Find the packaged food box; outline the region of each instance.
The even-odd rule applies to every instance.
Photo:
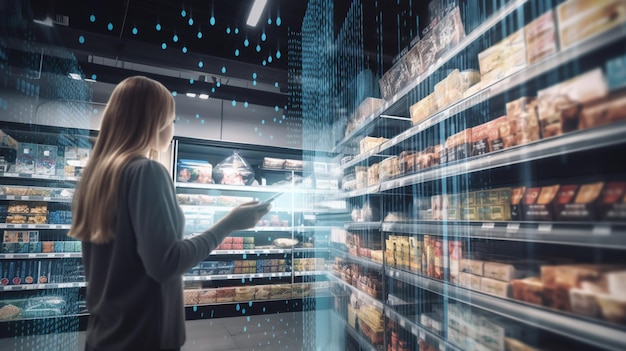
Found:
[[[50,145],[37,145],[37,156],[35,166],[35,174],[50,175],[52,176],[56,174],[57,158],[58,147]]]
[[[490,294],[505,298],[510,296],[510,286],[509,282],[506,282],[498,280],[485,277],[481,277],[481,291]]]
[[[69,177],[78,176],[82,175],[82,170],[86,167],[91,151],[90,149],[73,146],[66,146],[64,150],[64,156],[65,160],[64,167],[64,174]]]
[[[389,101],[401,90],[408,84],[410,76],[405,57],[401,57],[387,72],[385,72],[379,81],[381,95],[383,99]]]
[[[527,189],[524,198],[522,205],[523,215],[523,220],[553,220],[554,216],[554,210],[552,204],[560,187],[559,185],[552,185],[539,188],[533,187]]]
[[[539,277],[529,277],[524,279],[518,279],[511,281],[511,283],[513,290],[513,297],[518,300],[539,305],[543,305],[543,283]]]
[[[604,182],[596,182],[598,183],[585,184],[581,186],[573,185],[563,186],[559,193],[555,203],[556,220],[569,221],[578,221],[593,220],[597,218],[597,202],[604,186]]]
[[[542,90],[538,91],[537,109],[540,122],[541,133],[543,138],[555,136],[573,131],[578,129],[579,125],[580,116],[584,106],[594,101],[602,99],[608,95],[608,87],[601,68],[597,68],[576,77]]]
[[[481,277],[473,274],[468,273],[460,272],[458,278],[458,282],[457,284],[462,287],[478,291],[482,290],[481,289]]]
[[[388,140],[387,138],[379,137],[371,137],[367,136],[369,137],[364,137],[360,142],[360,153],[364,153]]]
[[[176,182],[184,182],[197,183],[210,184],[215,183],[212,176],[213,170],[213,166],[209,162],[200,160],[190,160],[182,159],[178,161],[177,169]]]
[[[530,23],[524,28],[525,34],[527,61],[529,65],[531,65],[557,52],[558,48],[556,34],[556,25],[554,16],[554,12],[550,10]]]
[[[491,84],[512,74],[517,72],[526,67],[526,45],[525,41],[524,30],[521,29],[483,51],[478,54],[479,64],[481,76],[481,82],[486,85]]]
[[[626,110],[626,91],[619,91],[610,94],[605,97],[586,104],[583,108],[580,114],[578,128],[582,130],[601,126],[626,120],[626,113],[623,112]]]
[[[602,221],[622,221],[626,220],[626,204],[624,201],[626,193],[626,182],[609,182],[604,187],[598,203],[598,207],[599,219]]]
[[[562,49],[566,49],[578,43],[615,27],[626,21],[626,3],[620,0],[602,0],[598,1],[582,0],[569,0],[557,7],[557,13],[560,45]]]
[[[582,315],[594,318],[597,318],[601,317],[601,310],[599,305],[597,301],[597,293],[581,289],[575,288],[571,288],[569,291],[569,295],[572,312]]]
[[[37,145],[29,143],[19,143],[17,153],[16,160],[15,173],[35,174],[35,164],[37,156]]]
[[[596,299],[599,305],[602,312],[602,316],[605,320],[622,325],[626,325],[626,300],[623,295],[618,296],[614,295],[602,294],[598,294]]]

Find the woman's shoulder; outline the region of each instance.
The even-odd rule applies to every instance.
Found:
[[[165,166],[159,162],[145,157],[135,157],[128,162],[125,167],[125,172],[129,175],[134,176],[141,175],[146,173],[163,173],[167,175],[167,170]]]

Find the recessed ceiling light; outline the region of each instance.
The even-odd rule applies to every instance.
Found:
[[[255,0],[255,1],[252,7],[246,23],[249,26],[255,27],[257,24],[264,9],[267,2],[267,0]]]
[[[208,99],[209,97],[209,95],[205,94],[200,94],[198,97],[201,99]]]
[[[186,97],[187,96],[191,98],[195,98],[196,96],[196,94],[194,93],[186,93]]]
[[[69,73],[68,76],[73,79],[76,80],[82,80],[82,78],[80,74],[74,73]]]
[[[53,26],[53,22],[51,18],[49,17],[47,17],[43,20],[33,19],[33,22],[39,24],[48,26],[52,27]]]

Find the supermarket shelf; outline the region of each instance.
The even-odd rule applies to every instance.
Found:
[[[256,227],[248,229],[234,231],[237,232],[290,232],[294,231],[297,227],[289,226],[285,227]]]
[[[86,282],[72,282],[70,283],[62,283],[40,284],[30,284],[14,285],[0,286],[0,292],[5,291],[13,291],[36,290],[58,289],[69,288],[79,288],[88,286]]]
[[[380,229],[381,225],[381,221],[378,221],[374,222],[359,222],[347,223],[344,225],[344,229],[349,230],[376,230]]]
[[[626,122],[619,122],[612,124],[588,130],[577,131],[556,137],[542,140],[498,151],[429,169],[422,172],[383,182],[380,185],[380,191],[386,191],[416,184],[437,180],[448,177],[471,173],[504,166],[576,152],[593,149],[624,143],[624,133],[626,133]]]
[[[382,267],[383,267],[382,263],[376,262],[369,259],[362,258],[336,249],[331,249],[331,251],[334,255],[351,261],[357,263],[370,269],[382,271]]]
[[[374,194],[378,193],[380,190],[380,184],[375,185],[364,188],[360,189],[358,189],[347,192],[332,194],[330,195],[337,195],[332,197],[334,198],[342,199],[356,197],[365,195]]]
[[[294,276],[298,277],[303,276],[325,276],[329,273],[326,271],[304,271],[300,272],[294,272]]]
[[[247,193],[247,192],[258,193],[275,193],[279,192],[291,194],[291,193],[295,194],[322,195],[332,194],[335,190],[324,190],[303,188],[298,186],[294,187],[288,186],[255,186],[233,185],[211,184],[188,183],[180,182],[175,183],[176,188],[180,188],[204,190],[212,190]]]
[[[277,172],[292,173],[290,172],[298,173],[298,174],[303,172],[303,170],[301,169],[291,169],[279,168],[275,168],[259,167],[258,169],[262,171]]]
[[[16,173],[13,172],[0,172],[0,178],[9,178],[32,179],[37,179],[50,180],[63,181],[76,182],[81,178],[77,177],[73,177],[57,176],[41,174]]]
[[[347,323],[346,319],[342,316],[336,311],[332,309],[332,312],[335,316],[336,319],[341,321],[345,325],[345,329],[350,336],[359,343],[359,350],[366,351],[380,351],[371,344],[371,343],[362,336],[351,326]]]
[[[601,323],[569,316],[556,311],[536,307],[459,287],[446,283],[392,268],[387,268],[385,273],[389,276],[407,283],[436,293],[466,304],[474,306],[518,321],[526,324],[587,343],[601,348],[613,350],[626,350],[626,342],[623,329],[613,328]]]
[[[313,253],[311,254],[320,253],[328,253],[330,252],[330,248],[326,247],[320,248],[314,247],[312,248],[294,248],[294,253]]]
[[[332,274],[327,274],[328,279],[332,282],[337,282],[343,284],[347,288],[351,290],[353,294],[354,294],[360,299],[366,302],[383,311],[384,309],[384,304],[380,301],[375,298],[345,282]]]
[[[14,224],[0,223],[0,229],[68,229],[72,228],[70,224]]]
[[[8,200],[27,201],[50,202],[62,202],[71,203],[73,198],[63,197],[38,196],[27,196],[7,195],[0,195],[0,200]]]
[[[291,277],[292,273],[290,272],[278,272],[274,273],[265,273],[243,274],[214,275],[200,276],[183,276],[183,281],[206,281],[229,280],[263,278],[286,277]]]
[[[215,250],[210,254],[211,256],[228,255],[236,255],[251,254],[249,255],[258,254],[278,254],[291,253],[291,249],[249,249],[245,250]]]
[[[461,349],[448,342],[441,336],[424,327],[419,324],[412,321],[394,310],[390,307],[386,307],[385,314],[388,318],[399,324],[403,328],[411,332],[415,336],[423,340],[436,340],[438,344],[436,348],[442,351],[462,351]]]
[[[408,100],[409,92],[419,85],[441,67],[498,23],[521,6],[525,4],[528,0],[517,0],[510,1],[486,20],[474,30],[463,38],[459,44],[450,50],[417,79],[397,93],[379,109],[376,111],[362,123],[360,127],[341,140],[333,149],[333,152],[340,152],[342,147],[354,138],[355,136],[363,134],[362,131],[368,128],[380,118],[382,113],[393,115],[400,108],[404,109],[411,104]]]
[[[619,249],[626,249],[626,224],[600,223],[595,222],[591,223],[543,222],[457,222],[435,221],[398,222],[398,223],[387,222],[382,224],[382,230],[386,232],[392,232],[412,234],[426,234],[446,236],[450,238],[473,238],[531,242],[548,243],[566,245],[577,245],[604,248]]]
[[[597,36],[588,39],[576,46],[557,53],[508,77],[502,79],[474,94],[457,102],[433,115],[427,119],[394,137],[372,150],[360,155],[355,156],[351,161],[342,166],[342,170],[352,167],[363,162],[372,157],[389,149],[431,127],[459,113],[488,100],[492,97],[505,92],[512,88],[553,70],[561,65],[626,37],[626,25],[621,25]]]
[[[70,253],[6,253],[0,254],[0,260],[5,259],[26,259],[41,258],[45,259],[60,258],[82,258],[82,252],[72,252]]]

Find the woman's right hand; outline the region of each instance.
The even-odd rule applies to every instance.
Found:
[[[220,224],[223,224],[230,231],[242,230],[254,227],[259,221],[259,220],[269,212],[271,208],[271,204],[255,201],[249,202],[240,205],[231,210],[224,218],[220,220]]]

